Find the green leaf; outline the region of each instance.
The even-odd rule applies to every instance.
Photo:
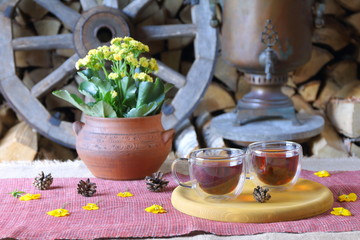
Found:
[[[153,112],[157,107],[158,106],[156,102],[150,102],[152,103],[142,105],[142,106],[135,108],[131,109],[126,115],[125,113],[125,117],[129,118],[136,117],[140,117],[147,116]]]
[[[59,90],[53,92],[54,95],[65,100],[69,102],[82,111],[86,114],[91,116],[100,117],[116,117],[116,113],[112,107],[107,103],[103,101],[101,101],[94,103],[89,103],[87,104],[83,102],[83,100],[76,95],[75,94],[71,94],[66,90]]]
[[[139,89],[137,102],[136,106],[138,107],[152,102],[156,102],[157,104],[161,104],[165,98],[164,85],[161,81],[161,80],[157,78],[154,83],[150,82],[140,82],[139,85]]]
[[[11,194],[13,197],[18,198],[24,194],[26,192],[22,191],[16,190],[7,194]]]
[[[111,106],[111,105],[106,102],[102,101],[99,101],[90,108],[89,111],[92,113],[88,115],[99,117],[112,118],[116,118],[117,116],[116,112],[114,110]]]
[[[99,100],[99,90],[97,86],[92,82],[88,81],[85,81],[81,82],[78,88],[79,92],[84,95],[94,98],[94,99]]]
[[[164,88],[164,93],[166,93],[174,87],[173,84],[167,83],[165,83]]]
[[[97,86],[100,93],[99,92],[99,97],[100,99],[108,92],[112,90],[114,90],[114,88],[109,81],[100,79],[101,78],[95,77],[91,77],[90,81]]]
[[[132,108],[136,106],[136,93],[137,89],[135,83],[135,81],[131,78],[125,77],[120,81],[122,94],[123,97],[122,104]]]

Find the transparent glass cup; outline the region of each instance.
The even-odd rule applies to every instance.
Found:
[[[189,158],[180,158],[175,160],[172,164],[172,174],[175,180],[180,186],[194,189],[200,197],[206,200],[225,200],[235,198],[241,193],[244,185],[246,169],[245,158],[245,153],[242,149],[228,148],[206,148],[197,150],[190,153]],[[188,165],[190,181],[186,182],[182,182],[179,178],[177,172],[177,168],[179,165],[185,163]]]
[[[297,143],[288,141],[266,141],[262,142],[256,142],[249,145],[246,153],[249,176],[257,185],[264,186],[275,189],[286,190],[292,187],[298,180],[301,170],[301,164],[303,156],[303,153],[301,145]]]

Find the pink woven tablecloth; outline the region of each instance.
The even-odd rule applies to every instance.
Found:
[[[135,181],[109,181],[98,179],[91,179],[98,185],[98,191],[93,197],[87,198],[77,194],[76,189],[79,178],[61,178],[55,179],[51,189],[44,191],[36,190],[32,185],[32,179],[0,179],[1,194],[0,203],[0,238],[10,237],[21,239],[83,239],[129,237],[154,237],[177,236],[187,234],[193,231],[202,231],[219,235],[242,235],[272,232],[289,232],[293,233],[314,232],[321,232],[326,231],[331,232],[360,230],[360,201],[340,203],[335,198],[334,207],[340,206],[349,209],[354,215],[350,217],[337,216],[331,215],[329,211],[313,218],[295,221],[260,224],[228,223],[212,221],[189,216],[182,213],[173,208],[170,200],[172,190],[177,186],[170,175],[165,176],[170,182],[165,192],[155,193],[148,191],[143,180]],[[333,176],[326,178],[319,178],[309,171],[302,171],[302,177],[327,185],[336,197],[339,192],[348,193],[353,192],[360,196],[360,171],[342,172],[331,172]],[[7,194],[16,189],[31,193],[41,193],[41,199],[23,202]],[[58,218],[47,215],[46,212],[60,207],[66,202],[71,203],[65,207],[71,212],[70,216]],[[162,205],[168,212],[164,214],[154,214],[143,211],[145,208],[155,204]],[[93,203],[100,200],[100,210],[87,211],[80,208],[88,203]],[[123,198],[115,196],[120,192],[128,189],[135,195],[133,197]]]

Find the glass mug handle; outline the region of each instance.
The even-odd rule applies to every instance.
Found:
[[[251,160],[252,162],[251,153],[248,151],[250,150],[247,150],[245,158],[246,169],[245,174],[246,172],[245,179],[249,180],[253,180],[255,177],[253,172],[252,169]]]
[[[188,188],[193,188],[192,185],[189,185],[185,183],[180,180],[177,174],[177,166],[181,163],[183,162],[181,161],[188,161],[188,158],[179,158],[174,160],[171,166],[171,169],[172,175],[175,180],[180,186]]]

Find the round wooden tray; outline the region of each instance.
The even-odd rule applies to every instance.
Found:
[[[259,203],[254,200],[252,193],[255,186],[253,182],[246,180],[242,194],[237,198],[229,201],[219,202],[209,202],[200,198],[194,189],[185,188],[179,186],[173,191],[171,200],[174,207],[178,210],[186,214],[197,217],[212,220],[227,222],[261,223],[272,222],[295,220],[307,218],[323,213],[332,207],[333,203],[333,196],[330,190],[322,184],[305,179],[300,178],[297,184],[291,189],[287,191],[281,191],[271,190],[271,199],[265,203]]]

